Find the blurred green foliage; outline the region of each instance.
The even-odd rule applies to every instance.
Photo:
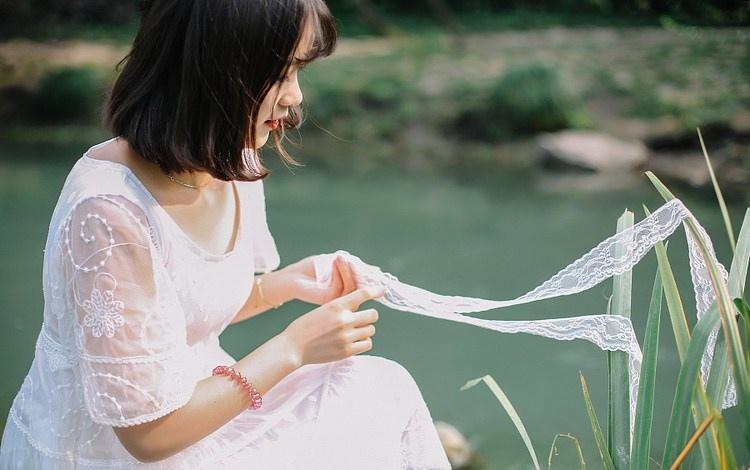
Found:
[[[90,121],[95,118],[101,101],[104,89],[103,85],[102,74],[94,68],[88,67],[71,68],[55,69],[42,78],[34,95],[33,104],[34,118],[40,121],[55,122],[83,122]]]
[[[65,124],[90,124],[96,122],[106,88],[106,80],[102,71],[89,66],[67,67],[51,70],[43,76],[35,87],[13,86],[0,89],[0,118],[4,123]]]
[[[442,3],[445,10],[472,31],[489,20],[493,29],[506,25],[513,28],[534,27],[547,27],[557,24],[591,23],[594,17],[599,22],[641,21],[645,19],[702,25],[746,25],[750,19],[750,4],[743,0],[684,0],[680,2],[659,0],[548,0],[531,2],[518,0],[503,1],[489,0],[445,0],[439,2],[423,0],[408,2],[393,0],[370,0],[371,7],[385,23],[400,29],[423,28],[425,21],[434,24],[445,22],[445,15],[441,16],[433,4]],[[125,26],[128,31],[132,31],[138,18],[141,5],[151,0],[0,0],[0,36],[46,36],[70,33],[70,25],[86,25],[83,31],[86,36],[108,34],[90,25],[114,25],[114,38],[122,38],[121,27]],[[339,22],[345,35],[372,34],[372,30],[368,21],[364,21],[361,15],[363,0],[327,0],[328,4]],[[57,28],[57,25],[68,25],[68,30]]]
[[[505,123],[509,130],[527,134],[532,133],[558,130],[573,125],[577,103],[571,94],[563,87],[557,71],[552,67],[541,64],[529,64],[515,67],[508,70],[494,87],[490,95],[488,114],[490,118]]]
[[[556,69],[540,63],[529,63],[510,67],[489,90],[487,97],[460,113],[454,124],[454,131],[463,135],[468,128],[473,135],[467,136],[485,140],[498,140],[514,136],[523,136],[585,125],[586,119],[579,99],[563,86]]]
[[[351,70],[331,66],[327,67],[311,67],[304,77],[306,114],[314,124],[342,139],[392,138],[415,117],[416,101],[418,97],[417,90],[407,77],[392,68],[373,68],[367,73],[357,73],[356,67]]]
[[[597,127],[620,117],[648,121],[664,118],[690,130],[711,123],[726,123],[736,110],[749,104],[745,83],[750,70],[750,51],[741,47],[745,31],[733,28],[699,28],[673,18],[671,13],[650,16],[651,29],[626,29],[628,16],[601,13],[619,8],[608,2],[582,2],[579,9],[553,10],[570,4],[548,1],[522,10],[517,2],[502,8],[489,1],[448,2],[469,36],[460,48],[424,2],[404,4],[404,14],[397,15],[390,2],[373,2],[381,15],[403,33],[385,41],[377,38],[347,41],[342,54],[310,65],[301,75],[306,121],[302,134],[289,133],[293,141],[304,138],[306,151],[322,159],[366,152],[370,161],[403,160],[427,167],[436,162],[459,164],[513,159],[530,153],[522,146],[534,133],[566,128]],[[32,53],[20,60],[12,56],[0,64],[15,73],[0,90],[0,123],[33,127],[40,124],[100,125],[97,107],[103,105],[103,92],[114,77],[113,64],[102,59],[90,60],[97,69],[50,69],[56,44],[46,41],[28,46]],[[112,23],[87,23],[86,15],[74,15],[69,9],[85,1],[52,7],[48,16],[41,15],[34,28],[43,38],[70,37],[121,42],[105,46],[109,51],[127,47],[136,24],[127,16],[94,15],[89,18]],[[368,33],[352,2],[329,2],[343,31]],[[601,24],[612,26],[600,32],[566,28],[543,31],[518,31],[514,29]],[[0,0],[0,13],[10,5],[31,5],[27,2]],[[511,34],[472,34],[481,31],[499,31],[513,27]],[[549,41],[538,41],[537,35],[551,34]],[[341,147],[335,153],[330,150],[331,141]],[[68,23],[48,23],[59,17]],[[0,27],[0,36],[12,33]],[[363,141],[383,144],[362,146]],[[618,39],[607,44],[610,34]],[[635,10],[649,14],[648,7]]]
[[[648,118],[654,118],[666,115],[675,115],[680,111],[678,107],[670,103],[660,96],[655,86],[649,84],[640,79],[636,79],[633,84],[629,92],[632,102],[629,112],[633,117]]]

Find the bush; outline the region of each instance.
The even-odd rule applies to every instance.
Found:
[[[103,87],[103,81],[100,73],[94,69],[89,67],[65,68],[52,71],[42,78],[34,96],[34,109],[33,118],[38,121],[49,122],[87,122],[95,120],[102,97]]]
[[[494,140],[516,135],[531,135],[536,133],[554,131],[571,127],[578,127],[583,120],[579,100],[564,88],[555,69],[541,64],[528,64],[511,68],[491,87],[485,100],[460,113],[454,124],[454,128],[464,137],[486,140]]]
[[[397,110],[403,102],[407,100],[411,91],[408,87],[404,80],[396,76],[387,76],[383,77],[376,77],[367,81],[362,88],[357,94],[358,102],[364,109],[376,111],[388,111]]]
[[[352,94],[337,84],[320,84],[310,91],[306,96],[307,102],[305,105],[305,112],[316,119],[315,120],[324,125],[329,125],[335,118],[348,118],[355,114],[357,110],[357,105]]]
[[[305,108],[308,115],[317,124],[341,138],[356,139],[377,137],[382,138],[393,138],[414,116],[415,91],[413,85],[397,75],[383,74],[362,78],[319,81],[314,80],[310,85]]]
[[[557,130],[571,126],[573,120],[574,102],[571,95],[564,90],[555,69],[541,64],[531,64],[510,69],[503,76],[491,92],[489,103],[491,116],[501,122],[505,122],[509,130],[522,133],[532,133]]]

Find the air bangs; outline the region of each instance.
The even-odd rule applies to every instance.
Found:
[[[327,7],[320,1],[313,1],[305,5],[305,17],[312,21],[313,33],[313,38],[312,45],[306,56],[297,61],[298,65],[303,66],[319,58],[329,57],[334,51],[337,43],[337,33],[335,25],[335,21]]]

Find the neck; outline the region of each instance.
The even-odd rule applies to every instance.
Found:
[[[214,179],[210,173],[198,171],[188,172],[173,173],[172,176],[177,179],[181,182],[196,186],[202,189],[208,188],[211,183]]]
[[[128,161],[131,168],[141,169],[142,172],[148,174],[151,179],[157,184],[177,185],[176,183],[169,181],[168,176],[163,173],[157,164],[147,161],[131,148],[128,142],[117,138],[124,146],[125,160]],[[208,172],[198,171],[191,172],[185,171],[171,174],[172,177],[184,183],[203,189],[215,188],[218,181],[213,178]]]

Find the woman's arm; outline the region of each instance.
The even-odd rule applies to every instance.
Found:
[[[294,294],[294,283],[292,279],[293,275],[287,268],[262,274],[262,284],[263,296],[266,302],[262,301],[254,282],[252,291],[246,302],[241,308],[229,324],[234,324],[253,317],[272,308],[271,304],[276,305],[287,302],[296,298]]]
[[[142,462],[153,462],[162,460],[192,445],[220,428],[250,406],[251,402],[250,395],[232,380],[225,376],[212,376],[198,382],[190,401],[182,407],[159,419],[143,424],[127,427],[113,427],[115,433],[125,448],[137,459]],[[286,376],[299,368],[301,359],[287,336],[283,332],[264,343],[232,366],[250,381],[262,396]]]

